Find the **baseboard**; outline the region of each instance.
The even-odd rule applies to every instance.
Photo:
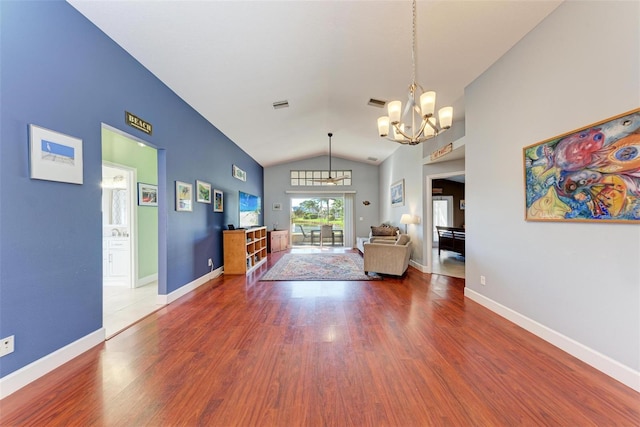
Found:
[[[104,327],[60,349],[55,351],[20,369],[0,379],[0,399],[4,398],[62,365],[99,344],[105,341],[106,333]],[[159,304],[168,304],[183,296],[222,274],[223,268],[221,267],[212,271],[167,295],[158,295],[157,300]]]
[[[634,370],[564,335],[541,324],[507,307],[500,304],[465,286],[464,295],[474,301],[548,342],[607,375],[633,389],[640,392],[640,372]]]
[[[413,267],[423,273],[427,273],[429,272],[425,266],[411,259],[409,262],[409,265]]]
[[[105,341],[105,329],[101,328],[39,359],[0,379],[0,399],[3,399],[25,386],[64,364],[95,346],[100,344]]]
[[[137,280],[136,283],[135,287],[141,287],[153,282],[156,282],[158,279],[158,274],[156,273],[144,277]]]
[[[157,304],[165,305],[175,301],[181,297],[196,289],[211,280],[221,275],[223,271],[223,267],[221,267],[208,273],[183,286],[167,295],[157,295]]]

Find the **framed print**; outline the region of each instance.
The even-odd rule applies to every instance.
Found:
[[[465,210],[465,201],[466,200],[462,199],[460,201],[460,210]]]
[[[197,190],[196,195],[196,201],[203,203],[211,203],[211,184],[202,181],[196,180],[196,187]]]
[[[224,211],[223,206],[223,192],[220,190],[214,189],[213,192],[213,202],[214,212],[222,212]]]
[[[192,211],[192,204],[193,200],[192,189],[192,185],[181,181],[176,181],[176,211]]]
[[[158,206],[158,202],[157,198],[158,194],[158,185],[149,184],[138,182],[138,206]]]
[[[36,179],[79,184],[83,183],[83,140],[31,124],[30,123],[29,128],[30,142],[29,146],[30,160],[30,178]]]
[[[281,211],[282,209],[282,204],[280,203],[273,203],[272,208],[275,211]]]
[[[398,181],[391,185],[390,190],[391,200],[391,204],[393,207],[398,206],[404,206],[404,178],[403,180]]]
[[[525,192],[525,221],[613,222],[640,223],[640,138],[640,108],[523,148]]]
[[[246,172],[241,169],[235,165],[233,165],[232,171],[233,177],[242,181],[246,181]]]

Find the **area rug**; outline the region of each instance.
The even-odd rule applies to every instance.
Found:
[[[363,259],[359,254],[353,253],[311,254],[289,254],[284,255],[273,267],[262,276],[260,280],[265,281],[352,281],[381,280],[381,277],[373,273],[365,275],[363,267]]]

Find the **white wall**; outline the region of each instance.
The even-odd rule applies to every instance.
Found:
[[[368,236],[370,226],[379,224],[378,175],[378,166],[339,158],[332,157],[332,170],[352,170],[352,186],[301,186],[291,187],[290,182],[290,170],[328,170],[328,156],[320,156],[314,158],[297,161],[264,168],[264,224],[271,230],[274,223],[278,223],[281,230],[290,220],[290,215],[288,209],[290,196],[287,191],[334,191],[338,193],[342,191],[355,191],[355,228],[356,236]],[[276,211],[272,209],[274,203],[282,203],[283,211]],[[370,202],[366,207],[362,202],[366,200]]]
[[[595,355],[630,368],[632,379],[640,368],[640,226],[621,224],[525,222],[522,148],[526,146],[636,108],[640,105],[640,39],[639,34],[640,2],[566,2],[466,89],[466,207],[467,243],[466,286],[470,290],[514,311],[588,349]],[[480,274],[486,276],[486,287],[479,284]]]
[[[423,256],[422,244],[423,226],[422,210],[423,202],[422,155],[422,146],[401,146],[387,159],[380,166],[380,221],[398,226],[404,231],[404,226],[400,222],[401,215],[406,213],[419,216],[421,220],[420,224],[407,226],[407,233],[411,236],[412,244],[412,252],[411,259],[418,264],[422,264]],[[405,202],[403,206],[391,207],[390,185],[404,178]]]

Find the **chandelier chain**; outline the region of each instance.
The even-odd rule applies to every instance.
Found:
[[[412,57],[412,82],[415,86],[416,82],[416,0],[413,0],[412,3]]]

